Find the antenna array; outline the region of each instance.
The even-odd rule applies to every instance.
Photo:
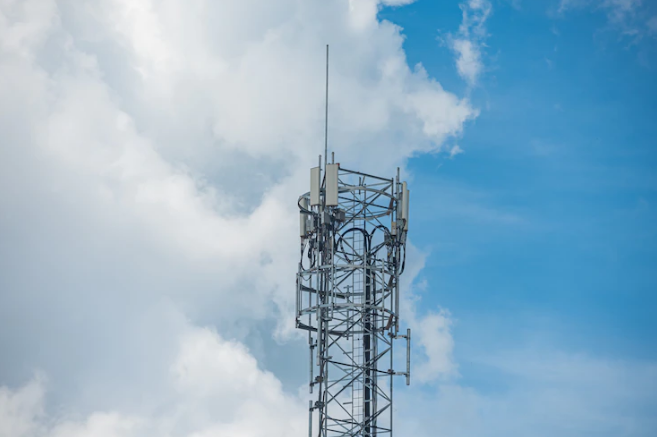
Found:
[[[399,332],[399,281],[405,265],[406,241],[409,224],[409,193],[406,183],[400,181],[398,169],[396,178],[388,179],[342,168],[338,163],[326,164],[323,172],[320,158],[319,166],[311,169],[310,191],[299,197],[301,242],[296,295],[296,327],[308,331],[310,370],[310,393],[315,395],[309,404],[309,436],[316,435],[320,437],[356,436],[371,437],[393,434],[393,377],[402,374],[410,384],[410,329],[402,336]],[[394,372],[393,345],[398,338],[406,341],[406,368],[404,372]]]

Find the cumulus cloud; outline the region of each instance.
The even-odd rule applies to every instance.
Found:
[[[617,435],[650,436],[654,434],[657,422],[652,414],[657,401],[654,395],[656,366],[652,363],[612,360],[545,348],[541,351],[527,347],[517,350],[500,351],[490,356],[472,356],[467,359],[473,366],[472,372],[481,371],[493,385],[479,391],[463,383],[444,382],[431,391],[417,390],[401,394],[397,402],[413,420],[404,421],[401,432],[421,437],[434,435],[437,428],[444,435],[459,437],[513,435],[551,436],[558,435],[573,437],[589,434],[612,437]]]
[[[301,433],[306,428],[301,400],[296,396],[285,393],[280,382],[270,373],[260,369],[255,359],[242,344],[224,339],[211,329],[188,327],[178,339],[178,351],[171,365],[169,375],[160,382],[165,387],[164,396],[157,400],[148,399],[150,414],[132,414],[120,411],[95,411],[82,418],[65,413],[53,415],[44,412],[48,384],[40,377],[36,377],[23,386],[13,390],[0,387],[0,437],[62,437],[66,436],[127,437],[148,435],[189,436],[229,435],[237,437],[282,436]]]
[[[423,350],[426,359],[421,360],[415,371],[417,378],[420,382],[427,382],[439,379],[446,379],[455,376],[457,367],[453,357],[454,341],[451,332],[452,321],[450,313],[444,309],[437,312],[430,312],[422,317],[415,323],[417,335],[416,340]]]
[[[307,190],[308,172],[322,149],[324,43],[332,44],[330,141],[339,161],[368,172],[390,174],[412,154],[442,150],[445,140],[459,135],[477,112],[467,100],[444,89],[421,68],[408,69],[399,28],[375,17],[380,6],[410,3],[402,0],[282,1],[148,1],[0,0],[0,284],[0,437],[141,436],[198,437],[224,435],[240,437],[300,435],[306,431],[307,403],[297,391],[298,378],[287,384],[255,358],[263,353],[245,346],[253,332],[282,340],[291,337],[297,230],[296,196]],[[485,428],[477,412],[492,405],[495,418],[526,404],[527,393],[516,402],[496,404],[477,391],[457,385],[451,315],[437,308],[421,312],[416,300],[406,299],[404,312],[417,343],[417,380],[434,383],[426,392],[416,383],[417,397],[397,403],[413,408],[432,405],[415,435],[434,435],[436,412],[451,412],[453,436],[465,428],[461,419],[475,417],[475,432]],[[464,7],[464,21],[458,37],[481,45],[488,2],[469,1]],[[425,258],[410,248],[404,288],[408,291]],[[466,59],[459,66],[466,78],[476,78],[481,69]],[[535,421],[550,387],[545,383],[542,397],[531,406]],[[619,373],[604,373],[601,382],[613,380]],[[305,345],[299,345],[301,363],[306,357]],[[295,367],[288,356],[284,367]],[[412,420],[397,424],[412,428]]]
[[[246,20],[247,13],[259,2],[216,5],[210,2],[138,4],[107,0],[76,8],[69,2],[6,2],[5,41],[18,41],[4,53],[4,119],[17,139],[4,143],[8,154],[27,168],[5,185],[4,195],[19,184],[29,184],[26,172],[37,171],[32,154],[43,154],[37,191],[50,184],[59,192],[58,199],[85,211],[89,226],[113,224],[112,214],[122,217],[121,223],[139,235],[131,244],[139,249],[144,238],[188,262],[211,263],[222,286],[257,279],[247,271],[254,266],[272,276],[242,288],[244,294],[251,288],[270,291],[280,285],[279,303],[283,306],[295,251],[288,242],[294,234],[294,202],[288,201],[305,188],[307,166],[314,164],[321,145],[322,41],[332,40],[335,48],[332,103],[332,148],[342,160],[390,171],[412,153],[439,149],[445,137],[460,134],[464,122],[477,114],[465,101],[445,91],[422,70],[412,71],[406,66],[398,27],[386,22],[367,29],[350,26],[352,11],[347,3],[301,7],[296,16],[288,12],[297,7],[294,1],[277,5],[286,11],[267,15],[262,23]],[[332,15],[336,29],[330,32],[308,24]],[[32,19],[32,9],[40,10],[28,36],[18,36]],[[251,24],[245,28],[233,29],[241,17]]]
[[[452,334],[453,319],[449,311],[442,308],[422,308],[422,296],[431,285],[423,281],[418,283],[414,280],[424,267],[428,254],[420,251],[412,244],[408,244],[405,274],[401,279],[401,285],[404,292],[401,302],[401,310],[402,318],[411,330],[412,345],[415,352],[413,358],[412,380],[421,384],[438,382],[453,381],[458,377],[458,366],[454,358],[454,340]]]
[[[44,389],[42,376],[36,375],[29,383],[17,390],[11,390],[6,387],[0,387],[0,436],[15,436],[19,437],[35,434],[43,415],[43,397]]]
[[[457,69],[462,78],[466,80],[470,86],[475,85],[484,68],[482,56],[487,34],[485,24],[492,10],[491,3],[487,0],[469,0],[460,5],[462,12],[462,21],[458,33],[448,36],[447,43],[454,52],[456,56],[456,63]]]
[[[441,150],[446,139],[459,135],[477,112],[466,99],[445,90],[420,67],[408,68],[399,27],[376,19],[378,7],[409,2],[393,1],[277,2],[250,0],[236,2],[99,0],[83,4],[69,0],[0,0],[0,233],[0,349],[0,385],[19,387],[30,379],[33,369],[43,369],[49,383],[37,379],[18,389],[3,388],[3,412],[16,426],[6,431],[12,435],[168,435],[148,428],[154,420],[172,435],[258,435],[240,411],[247,407],[261,414],[273,433],[288,427],[298,413],[296,396],[284,393],[277,378],[261,369],[242,345],[255,330],[287,340],[293,333],[292,303],[297,249],[297,196],[307,190],[308,172],[322,149],[324,43],[332,44],[330,142],[340,161],[368,172],[390,174],[412,154]],[[209,419],[218,412],[191,408],[207,402],[234,412],[232,420]],[[261,400],[249,397],[256,385],[272,392]],[[238,398],[230,406],[219,391],[231,392]],[[221,335],[202,329],[197,326],[213,326]],[[63,418],[52,410],[67,411]],[[277,404],[292,405],[281,411]]]

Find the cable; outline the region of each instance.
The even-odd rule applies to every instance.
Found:
[[[345,231],[341,234],[335,234],[340,237],[334,242],[336,248],[342,248],[342,252],[344,255],[346,260],[350,263],[353,261],[349,258],[342,242],[345,236],[350,233],[356,231],[361,232],[364,238],[365,252],[366,254],[369,250],[371,236],[369,234],[365,229],[353,227]]]

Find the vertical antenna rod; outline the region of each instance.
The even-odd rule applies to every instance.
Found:
[[[325,107],[325,151],[324,155],[325,159],[324,161],[325,165],[324,172],[326,172],[326,164],[328,161],[328,107],[329,85],[329,46],[327,43],[326,48],[326,84]]]

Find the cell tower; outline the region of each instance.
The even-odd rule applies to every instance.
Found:
[[[300,210],[301,259],[297,276],[296,327],[307,331],[310,351],[310,392],[315,397],[309,404],[309,437],[315,435],[321,437],[356,436],[362,437],[393,436],[393,380],[395,375],[405,375],[407,386],[410,382],[410,328],[405,335],[399,335],[399,279],[404,270],[406,237],[409,223],[409,193],[406,182],[400,182],[399,169],[395,178],[384,178],[346,169],[335,163],[323,163],[320,155],[319,166],[310,170],[310,191],[300,196],[298,203]],[[406,339],[406,372],[395,372],[393,365],[393,345],[397,339]]]

